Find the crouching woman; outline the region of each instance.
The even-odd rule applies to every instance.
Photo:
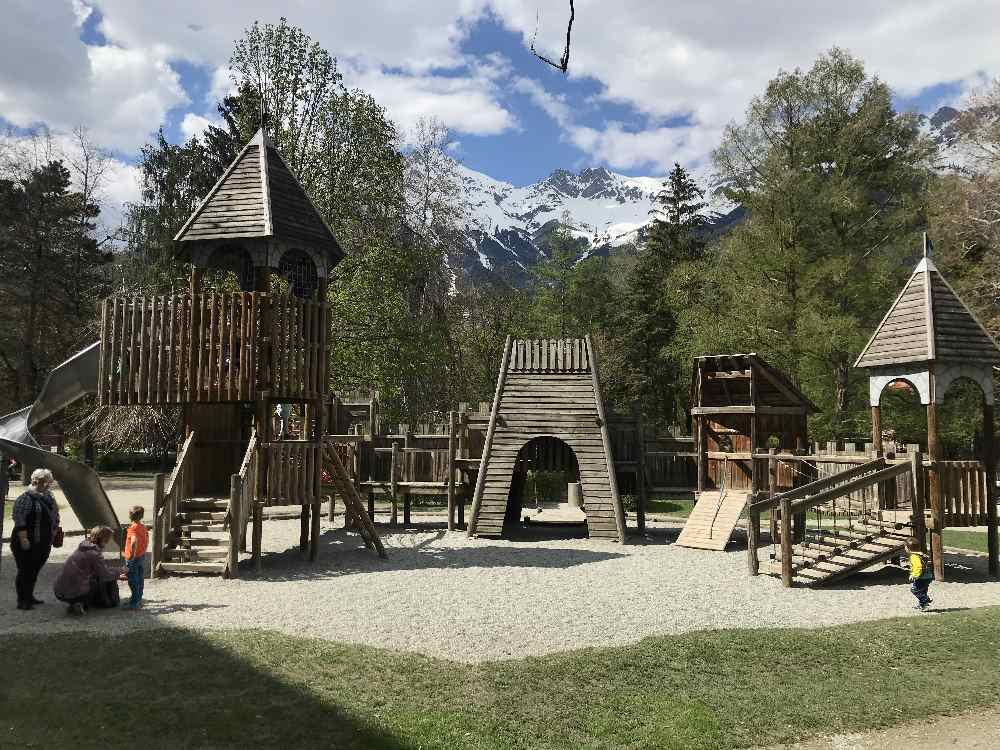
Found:
[[[113,531],[107,527],[94,527],[65,562],[61,571],[54,584],[54,592],[57,598],[68,605],[70,614],[83,615],[90,606],[109,608],[119,606],[119,596],[117,580],[122,571],[116,567],[109,567],[103,557],[103,549],[113,537]]]

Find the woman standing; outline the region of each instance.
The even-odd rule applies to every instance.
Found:
[[[39,572],[48,559],[60,519],[56,502],[51,493],[51,488],[54,483],[53,474],[47,469],[36,469],[31,476],[31,488],[16,499],[12,510],[13,530],[11,534],[11,545],[18,571],[15,580],[18,610],[31,610],[36,605],[44,602],[34,597],[34,588]]]

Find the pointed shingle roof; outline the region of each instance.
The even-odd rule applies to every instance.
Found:
[[[949,361],[1000,362],[1000,347],[984,327],[962,301],[940,273],[930,258],[925,257],[920,262],[855,363],[855,367],[876,367],[916,362]]]
[[[290,245],[314,249],[326,253],[331,268],[345,256],[331,230],[268,137],[260,130],[243,149],[174,238],[176,242],[260,238],[276,238]]]

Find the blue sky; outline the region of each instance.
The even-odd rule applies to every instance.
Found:
[[[759,0],[714,0],[675,4],[667,14],[661,0],[579,0],[568,77],[532,57],[527,47],[534,35],[543,53],[559,57],[568,10],[559,0],[365,0],[299,0],[293,4],[246,0],[237,5],[186,0],[167,3],[133,0],[2,0],[8,22],[0,31],[0,120],[22,132],[43,123],[59,134],[80,124],[117,157],[121,182],[114,194],[127,197],[128,166],[161,124],[172,141],[197,132],[215,117],[214,103],[226,88],[226,65],[233,42],[254,19],[274,22],[284,13],[337,57],[348,84],[369,90],[405,132],[421,116],[437,116],[451,129],[457,157],[468,167],[521,186],[544,177],[554,169],[604,166],[629,175],[662,175],[675,160],[693,168],[705,163],[728,121],[738,117],[780,68],[809,67],[818,55],[835,45],[847,48],[895,89],[899,108],[931,112],[944,103],[957,102],[1000,70],[1000,50],[992,31],[1000,25],[1000,4],[973,0],[843,0],[839,4]],[[25,67],[29,54],[46,64]]]

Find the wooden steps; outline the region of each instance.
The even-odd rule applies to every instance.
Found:
[[[707,491],[699,494],[696,504],[676,541],[677,545],[693,548],[720,551],[724,550],[730,540],[742,513],[749,499],[750,493],[731,491]]]
[[[180,502],[172,526],[174,532],[168,543],[161,551],[161,561],[158,567],[158,572],[173,573],[202,574],[225,576],[228,572],[228,558],[230,542],[229,513],[229,500],[224,498],[193,498]]]
[[[159,567],[161,571],[172,573],[197,573],[223,576],[226,570],[226,563],[188,562],[161,562]]]
[[[840,529],[825,531],[793,547],[793,581],[806,586],[819,586],[833,583],[861,571],[906,553],[906,545],[911,528],[902,524],[873,524],[856,524],[865,527],[860,530]],[[781,574],[781,556],[779,551],[769,566],[768,571],[777,575]]]

